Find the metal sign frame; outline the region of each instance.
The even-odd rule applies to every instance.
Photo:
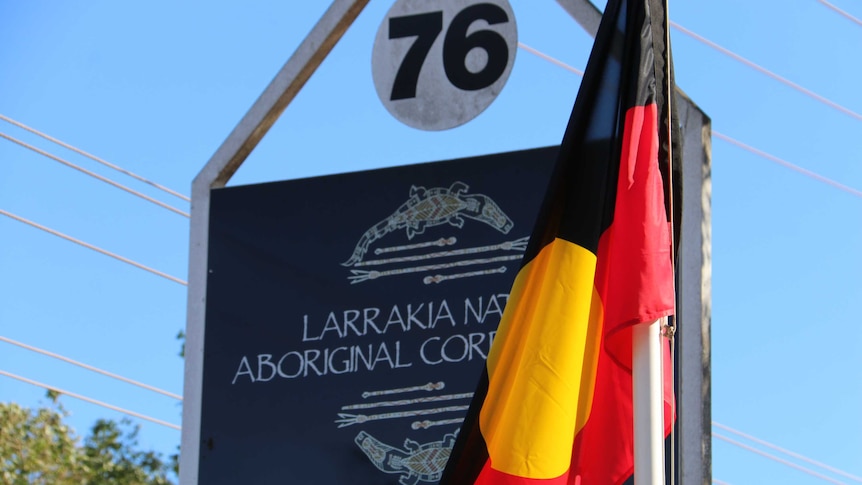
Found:
[[[335,0],[238,124],[194,179],[192,186],[188,288],[180,475],[180,485],[198,484],[202,395],[210,194],[211,189],[224,187],[233,175],[295,97],[370,0]],[[682,224],[679,257],[679,321],[683,323],[677,339],[680,359],[678,392],[679,482],[685,484],[711,484],[710,348],[711,206],[710,139],[711,131],[709,118],[679,91],[677,97],[684,133]],[[590,35],[595,36],[602,13],[588,0],[556,0]]]

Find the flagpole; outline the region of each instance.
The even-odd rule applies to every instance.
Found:
[[[667,324],[667,316],[652,322],[636,325],[633,330],[632,351],[632,362],[634,422],[634,485],[665,485],[663,389],[663,352],[664,338],[662,330]],[[671,237],[675,234],[675,223],[673,219],[673,146],[672,133],[674,133],[671,106],[674,94],[672,87],[668,11],[668,0],[660,0],[663,14],[664,45],[663,49],[666,60],[663,85],[667,114],[668,139],[667,143],[668,185],[670,193],[668,214],[670,218]],[[675,261],[674,244],[670,243],[671,261]]]
[[[661,328],[666,319],[662,318],[653,322],[636,325],[633,329],[633,374],[634,440],[634,485],[664,485],[663,407],[662,346]]]

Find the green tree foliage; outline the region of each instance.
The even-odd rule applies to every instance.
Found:
[[[108,420],[98,420],[82,442],[76,435],[74,431],[62,422],[68,414],[56,400],[57,394],[48,393],[54,404],[40,409],[28,409],[13,403],[0,403],[0,484],[16,485],[167,485],[173,483],[168,479],[169,466],[163,462],[157,453],[139,451],[137,439],[138,428],[125,419],[120,423]]]

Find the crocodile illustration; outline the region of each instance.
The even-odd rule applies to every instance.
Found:
[[[381,442],[366,432],[362,431],[355,437],[354,441],[378,469],[388,474],[400,474],[399,483],[403,485],[414,485],[420,482],[435,482],[439,481],[457,436],[457,432],[444,435],[442,441],[433,442],[422,444],[405,438],[404,449],[398,449]]]
[[[466,218],[483,222],[505,234],[511,230],[514,224],[511,220],[490,197],[482,194],[467,194],[468,185],[459,181],[446,188],[441,187],[428,189],[423,187],[411,186],[409,199],[405,202],[391,215],[368,229],[361,237],[349,259],[341,265],[352,266],[361,261],[372,243],[389,233],[404,228],[408,239],[412,239],[416,234],[422,234],[426,228],[444,224],[448,224],[462,229]]]

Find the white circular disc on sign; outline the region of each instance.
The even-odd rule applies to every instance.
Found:
[[[377,93],[387,110],[396,118],[407,125],[424,130],[442,130],[459,126],[476,117],[490,105],[505,85],[513,66],[517,47],[517,30],[513,11],[507,0],[397,0],[386,15],[377,32],[372,55],[372,74]]]

